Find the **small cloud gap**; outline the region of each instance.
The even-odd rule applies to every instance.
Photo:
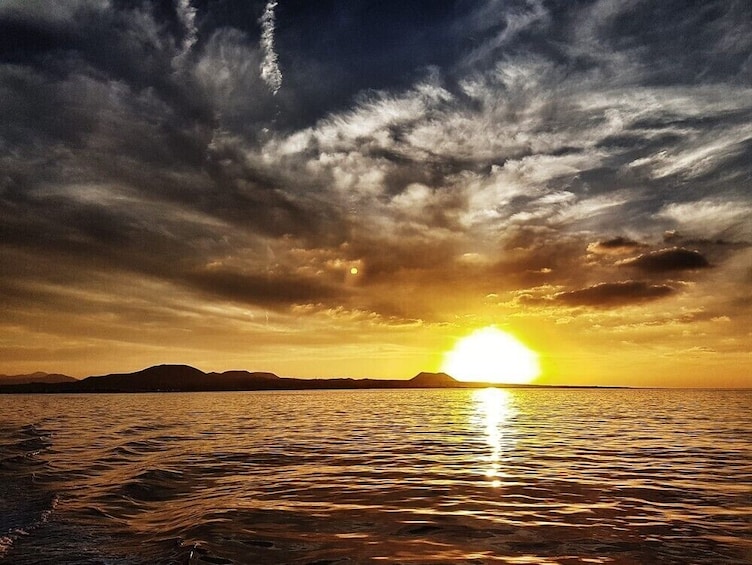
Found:
[[[261,44],[263,54],[263,58],[260,66],[261,78],[268,86],[273,95],[276,95],[280,88],[282,83],[282,74],[279,68],[277,54],[274,48],[275,22],[275,9],[278,3],[276,0],[270,0],[266,5],[264,12],[260,20],[262,29]]]

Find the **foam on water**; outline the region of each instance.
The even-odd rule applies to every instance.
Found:
[[[47,563],[424,563],[752,563],[752,395],[749,391],[491,390],[338,391],[64,396],[0,396],[0,562],[21,565]]]

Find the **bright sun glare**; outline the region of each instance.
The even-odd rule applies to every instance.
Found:
[[[453,349],[445,354],[441,370],[461,381],[475,381],[495,383],[523,384],[529,383],[539,375],[540,369],[537,354],[511,335],[491,326],[478,330],[458,341]]]

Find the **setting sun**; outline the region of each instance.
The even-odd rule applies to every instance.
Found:
[[[511,335],[493,327],[486,327],[475,332],[457,342],[454,348],[445,355],[441,370],[462,381],[478,381],[496,383],[523,384],[531,382],[541,373],[537,354]]]

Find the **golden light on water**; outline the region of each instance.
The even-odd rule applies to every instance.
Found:
[[[502,473],[501,468],[504,453],[512,447],[513,442],[509,433],[509,421],[514,414],[514,410],[511,401],[511,395],[509,391],[493,388],[489,388],[474,392],[474,398],[478,407],[478,421],[483,428],[486,436],[486,442],[492,450],[485,460],[486,466],[485,475],[490,481],[491,486],[496,487],[501,486]]]
[[[523,384],[532,382],[541,372],[537,354],[511,335],[492,326],[479,330],[458,341],[454,348],[445,355],[441,370],[461,381],[476,381],[494,383]]]

